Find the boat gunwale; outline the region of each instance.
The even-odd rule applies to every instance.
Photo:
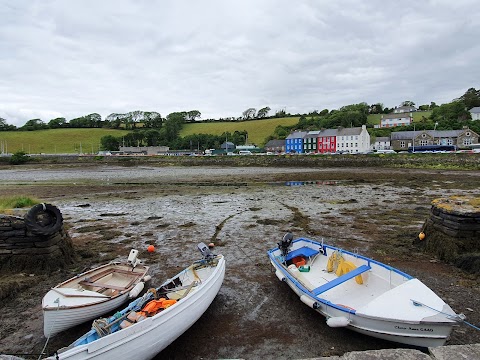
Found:
[[[134,329],[139,328],[143,321],[138,323],[133,324],[127,328],[112,333],[88,343],[82,343],[75,345],[78,341],[86,336],[91,330],[90,330],[67,347],[61,352],[58,354],[64,354],[68,351],[72,355],[78,354],[85,351],[88,353],[99,351],[105,348],[115,347],[118,342],[128,337],[134,339],[144,334],[161,325],[168,320],[167,315],[171,312],[183,310],[184,306],[181,306],[182,309],[178,310],[180,307],[176,306],[171,306],[149,318],[150,320],[148,326],[138,331],[131,330]],[[222,254],[217,255],[218,261],[214,270],[207,279],[202,281],[197,287],[197,289],[203,289],[210,285],[215,283],[220,273],[224,271],[225,267],[225,259]],[[105,344],[94,351],[90,351],[89,346],[98,341],[104,339],[108,339],[110,335],[117,334],[122,331],[129,329],[134,332],[133,333],[115,340],[110,344]],[[159,288],[170,282],[179,276],[192,265],[204,261],[203,259],[194,262],[171,278],[162,283]],[[193,297],[198,296],[199,291],[192,291],[181,301],[189,300]],[[159,322],[164,317],[166,320]]]
[[[347,308],[337,304],[335,304],[321,297],[314,295],[312,291],[308,290],[302,283],[289,273],[286,267],[280,262],[274,254],[274,252],[281,250],[277,247],[274,248],[267,251],[270,261],[279,266],[275,266],[302,292],[309,297],[316,301],[346,313],[355,315],[361,317],[367,317],[365,316],[356,314],[356,310]],[[324,251],[321,255],[327,256],[325,249],[327,248],[331,250],[338,250],[351,256],[367,261],[369,266],[372,263],[400,275],[408,280],[414,279],[415,278],[393,267],[370,258],[336,247],[301,237],[293,240],[292,245],[301,241],[318,246],[323,247]]]

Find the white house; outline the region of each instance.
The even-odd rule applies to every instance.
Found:
[[[374,142],[372,144],[372,149],[375,150],[380,150],[391,149],[390,137],[376,137]]]
[[[416,106],[402,106],[395,108],[393,112],[397,114],[404,113],[408,113],[417,111],[418,110],[414,107]]]
[[[474,120],[480,120],[480,107],[475,107],[469,110],[469,111],[471,115],[473,121]]]
[[[380,127],[383,128],[402,126],[410,125],[413,121],[413,114],[411,113],[395,113],[393,114],[388,114],[382,115],[380,123]]]
[[[370,147],[370,136],[366,128],[366,125],[362,125],[362,127],[348,128],[342,128],[338,130],[337,139],[337,151],[347,152],[352,154],[357,153],[363,153],[369,151]]]

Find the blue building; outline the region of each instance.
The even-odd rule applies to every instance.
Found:
[[[302,153],[304,152],[303,145],[303,139],[307,134],[307,132],[303,131],[296,131],[292,133],[286,138],[285,147],[285,152],[288,153]]]

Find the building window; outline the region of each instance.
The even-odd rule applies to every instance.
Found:
[[[405,141],[400,141],[400,146],[401,148],[405,148],[405,144],[406,146]]]
[[[472,143],[472,141],[470,137],[466,138],[464,138],[463,141],[463,145],[471,145]]]
[[[420,146],[424,146],[428,145],[428,140],[420,140]]]

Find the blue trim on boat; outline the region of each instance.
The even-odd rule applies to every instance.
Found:
[[[317,250],[315,250],[308,247],[304,247],[297,249],[288,253],[285,259],[285,261],[291,260],[292,259],[298,256],[311,257],[318,254],[320,252]]]
[[[302,241],[319,247],[319,252],[328,257],[327,250],[328,249],[332,251],[340,251],[344,253],[366,261],[369,265],[363,265],[356,269],[364,269],[364,266],[371,269],[371,264],[375,264],[386,269],[394,272],[404,277],[409,280],[415,278],[397,269],[385,264],[358,254],[328,245],[322,244],[316,241],[304,238],[298,238],[291,243],[293,244]],[[318,302],[346,313],[355,314],[355,310],[346,308],[340,305],[334,304],[327,300],[317,297],[292,276],[282,265],[274,255],[274,252],[279,251],[278,247],[277,247],[267,251],[269,258],[276,264],[282,272],[301,292],[310,297],[314,298],[314,300]],[[348,273],[342,276],[350,274]],[[322,286],[328,285],[326,284]],[[316,289],[322,288],[320,287]]]
[[[358,254],[332,246],[323,244],[323,249],[330,249],[334,251],[337,250],[355,257],[362,259],[366,261],[370,264],[371,263],[378,265],[405,277],[409,280],[415,278],[397,269],[385,264]],[[312,244],[318,246],[322,247],[322,244],[316,241],[305,238],[298,238],[292,242],[292,244],[300,241],[304,241]],[[324,251],[324,255],[328,255],[326,251]],[[274,251],[278,249],[278,248],[271,250]]]

